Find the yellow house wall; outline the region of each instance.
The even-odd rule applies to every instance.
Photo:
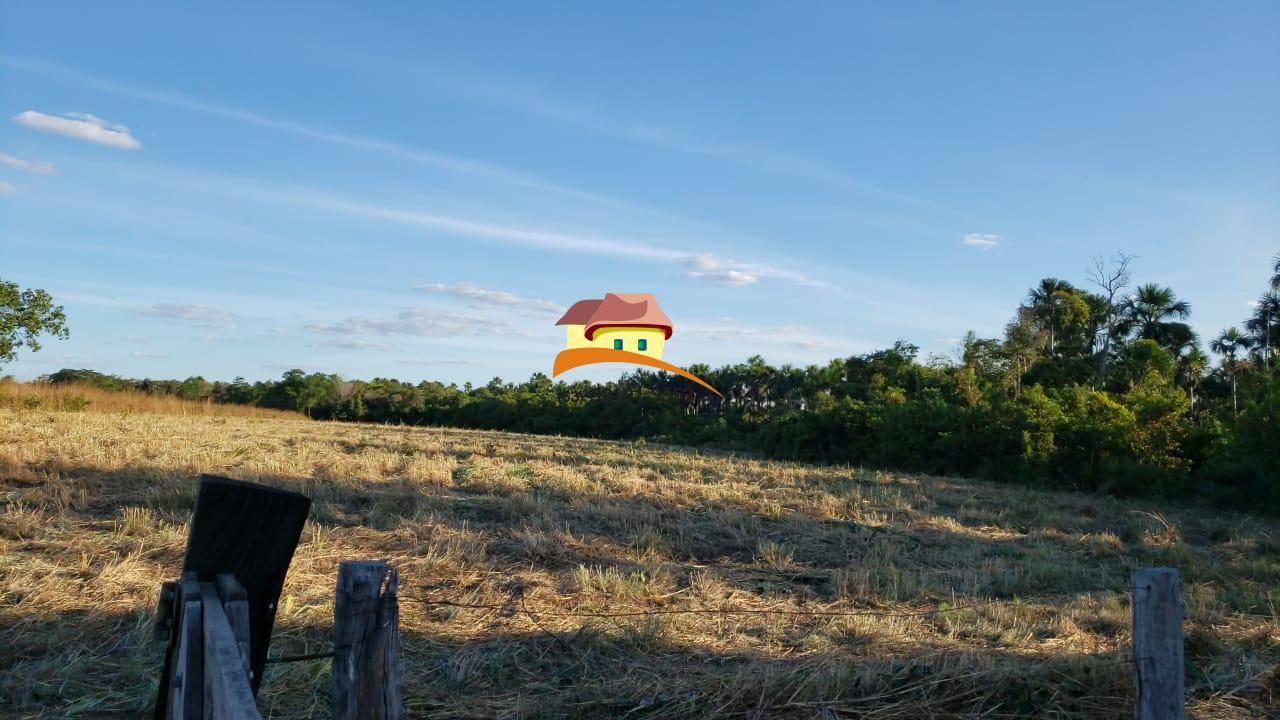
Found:
[[[565,326],[566,328],[566,349],[570,349],[584,347],[591,347],[595,345],[585,338],[585,326],[580,324],[569,324]]]
[[[617,328],[603,328],[597,331],[593,341],[587,341],[580,330],[579,337],[584,339],[584,346],[592,346],[612,349],[614,339],[621,339],[623,343],[623,350],[634,352],[661,359],[665,343],[665,336],[662,330],[647,328],[635,328],[619,327]],[[647,350],[639,352],[637,341],[642,338],[648,341]]]

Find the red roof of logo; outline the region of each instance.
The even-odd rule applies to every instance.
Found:
[[[610,327],[648,327],[662,330],[667,340],[672,336],[673,326],[670,320],[658,305],[655,297],[648,293],[607,293],[603,299],[586,299],[574,303],[555,325],[584,325],[586,339],[592,339],[598,329]]]

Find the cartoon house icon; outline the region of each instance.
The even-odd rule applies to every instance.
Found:
[[[652,294],[607,293],[603,299],[585,299],[574,303],[556,324],[566,326],[566,349],[585,348],[591,347],[627,351],[661,359],[665,342],[672,335],[673,325]]]

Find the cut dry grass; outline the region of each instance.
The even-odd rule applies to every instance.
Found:
[[[294,654],[326,649],[338,560],[383,557],[401,569],[405,704],[414,717],[855,717],[864,718],[971,717],[1112,718],[1130,714],[1128,569],[1138,565],[1175,565],[1183,571],[1191,716],[1242,719],[1276,712],[1271,668],[1280,658],[1280,526],[1271,521],[1152,502],[1124,502],[981,483],[706,455],[676,448],[492,433],[251,418],[0,411],[0,712],[42,718],[137,712],[151,701],[161,658],[147,627],[160,583],[178,574],[198,473],[212,472],[296,490],[313,497],[313,511],[287,578],[272,652]],[[270,665],[259,700],[266,717],[322,717],[328,714],[328,663]],[[541,617],[536,624],[522,612],[459,608],[421,603],[423,598],[549,611],[617,612],[698,608],[884,612],[889,616],[661,615],[620,618]]]
[[[301,419],[302,415],[292,412],[248,406],[186,400],[171,396],[154,395],[131,390],[109,391],[89,385],[72,383],[56,384],[36,382],[28,383],[0,379],[0,407],[19,411],[28,410],[77,411],[114,413],[145,413],[192,416],[247,417]]]

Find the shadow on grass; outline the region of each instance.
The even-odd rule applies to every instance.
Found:
[[[529,628],[521,615],[489,618],[490,628],[479,637],[467,638],[449,632],[450,619],[435,619],[428,628],[401,631],[407,717],[636,718],[737,717],[828,718],[970,717],[998,711],[1001,717],[1114,717],[1122,714],[1131,692],[1126,673],[1113,658],[1071,654],[1029,657],[995,651],[977,655],[921,644],[885,646],[870,654],[851,637],[848,645],[783,658],[748,650],[727,652],[681,639],[678,622],[643,620],[586,624],[574,632],[552,634]],[[0,665],[0,706],[11,717],[149,718],[162,660],[163,647],[148,637],[149,612],[73,612],[45,618],[4,611],[0,616],[10,642]],[[265,718],[326,718],[331,689],[328,660],[269,665],[258,699]],[[325,623],[290,627],[287,639],[273,642],[272,655],[327,648],[331,627]],[[401,597],[402,612],[414,605],[412,597]]]
[[[966,524],[860,523],[836,520],[787,509],[764,513],[748,501],[691,498],[686,502],[650,495],[463,484],[427,485],[397,479],[354,484],[298,476],[254,474],[243,479],[301,492],[315,499],[311,523],[368,553],[403,557],[429,545],[436,535],[475,538],[473,561],[491,577],[516,577],[523,568],[535,568],[565,579],[582,566],[633,572],[659,567],[678,579],[706,572],[738,590],[790,602],[846,600],[854,607],[1010,598],[1048,591],[1065,597],[1100,587],[1123,591],[1129,566],[1148,559],[1132,548],[1098,548],[1075,536],[1041,537],[1028,533],[976,534]],[[1117,717],[1129,696],[1128,671],[1109,656],[988,650],[975,643],[948,646],[837,635],[767,653],[754,651],[749,633],[720,641],[689,642],[678,618],[587,621],[581,630],[549,637],[520,614],[473,616],[412,606],[424,582],[406,573],[403,608],[415,625],[404,632],[406,700],[412,716],[459,717],[960,717],[996,713],[1004,716]],[[106,712],[136,717],[153,691],[160,655],[145,639],[150,608],[120,615],[85,613],[43,617],[23,613],[19,597],[15,609],[0,610],[0,707],[50,716],[87,717]],[[131,470],[72,467],[60,472],[104,489],[67,515],[101,523],[133,503],[177,524],[187,521],[193,508],[196,477],[184,469],[148,470],[142,483]],[[313,664],[270,668],[261,703],[277,717],[323,717],[327,709],[326,669]],[[276,653],[313,651],[327,642],[327,626],[286,623]],[[1226,562],[1220,567],[1184,567],[1188,581],[1258,573]],[[1211,647],[1191,662],[1217,663],[1228,658],[1222,647]],[[938,507],[932,517],[959,517],[963,511]]]

